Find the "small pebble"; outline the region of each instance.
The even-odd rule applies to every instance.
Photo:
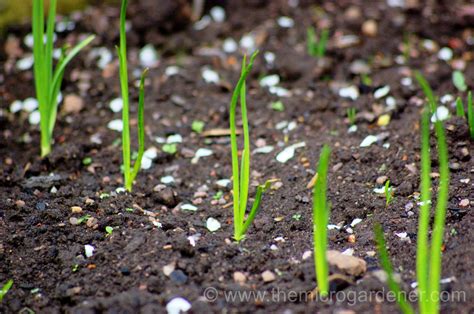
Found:
[[[233,276],[234,282],[241,284],[244,284],[246,282],[247,278],[244,273],[240,272],[234,272]]]
[[[75,206],[71,207],[72,214],[73,213],[82,213],[82,211],[83,211],[81,207],[77,206]]]
[[[469,199],[462,199],[459,204],[459,206],[464,207],[465,207],[469,206],[470,202]]]
[[[188,312],[191,308],[191,303],[187,300],[181,297],[175,297],[167,303],[166,308],[167,314],[180,314]]]
[[[270,282],[274,281],[276,279],[276,275],[271,271],[267,270],[261,274],[263,281],[267,283]]]

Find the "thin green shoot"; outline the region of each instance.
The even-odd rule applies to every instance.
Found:
[[[113,232],[114,228],[111,226],[106,226],[105,229],[107,236],[110,236]]]
[[[314,57],[321,58],[325,56],[327,45],[329,37],[329,30],[327,29],[323,29],[320,34],[319,36],[319,40],[317,42],[316,37],[316,33],[314,27],[308,27],[307,30],[307,48],[308,54]]]
[[[466,118],[466,116],[463,103],[461,98],[459,97],[457,97],[456,102],[456,115],[459,117]]]
[[[123,165],[124,179],[124,184],[126,189],[131,193],[133,183],[141,167],[142,158],[144,153],[144,142],[145,138],[144,121],[144,82],[148,69],[144,70],[141,76],[139,88],[138,115],[138,155],[132,170],[131,165],[131,151],[130,136],[129,113],[129,102],[128,79],[127,54],[126,37],[125,23],[126,17],[127,0],[122,0],[120,19],[120,45],[117,49],[119,57],[121,90],[123,103],[122,114],[122,121],[123,125],[122,136]]]
[[[419,301],[421,313],[439,313],[439,303],[442,256],[442,248],[446,216],[447,205],[449,193],[449,166],[448,151],[444,127],[441,121],[435,121],[435,131],[437,139],[439,172],[439,185],[431,241],[431,246],[428,245],[428,235],[430,203],[431,204],[429,191],[431,187],[431,181],[429,181],[430,160],[429,147],[429,122],[427,108],[422,119],[422,159],[421,190],[422,206],[420,210],[418,242],[417,247],[417,274],[419,281]],[[433,102],[434,96],[429,85],[425,80],[426,85],[423,87],[422,80],[419,81],[428,99],[431,112],[436,111],[436,103]]]
[[[393,201],[394,194],[393,189],[390,184],[390,180],[387,180],[385,183],[384,188],[384,192],[386,200],[386,206],[387,208],[392,201]]]
[[[383,230],[380,224],[376,224],[374,230],[375,238],[377,245],[377,249],[382,269],[386,272],[387,276],[387,281],[389,289],[394,293],[398,304],[401,310],[405,314],[414,314],[415,312],[411,305],[407,301],[405,292],[403,293],[398,283],[395,281],[393,273],[393,267],[389,257],[384,236]]]
[[[468,93],[467,109],[468,113],[468,123],[470,135],[471,139],[474,139],[474,107],[473,102],[472,93],[470,90]]]
[[[439,180],[439,184],[432,235],[431,241],[430,264],[430,270],[428,282],[430,302],[430,307],[428,313],[439,313],[439,302],[441,272],[442,256],[442,248],[445,224],[447,207],[449,192],[449,164],[447,142],[444,127],[442,122],[438,121],[435,124],[435,131],[437,139],[439,171],[440,175]]]
[[[351,108],[347,108],[347,117],[351,126],[356,124],[356,108],[354,107],[349,107]]]
[[[430,113],[428,108],[426,108],[423,113],[421,123],[421,169],[420,176],[421,182],[420,187],[421,193],[421,203],[418,224],[417,247],[417,255],[416,268],[419,296],[419,307],[420,313],[428,313],[429,303],[429,298],[427,294],[428,290],[428,286],[429,266],[428,262],[429,258],[428,253],[428,238],[430,215],[431,193],[431,179],[430,175],[431,169],[430,146]]]
[[[319,292],[323,297],[329,294],[329,282],[328,278],[329,274],[329,269],[326,255],[327,245],[327,227],[329,219],[330,206],[327,201],[327,177],[329,161],[331,151],[329,146],[325,145],[322,150],[320,156],[318,168],[318,177],[313,189],[313,237],[314,255],[315,271]]]
[[[244,218],[247,208],[250,179],[250,142],[246,102],[246,90],[245,81],[252,68],[254,60],[258,53],[258,50],[250,58],[248,65],[246,63],[246,57],[244,56],[241,75],[232,95],[230,107],[230,121],[232,162],[233,184],[233,203],[234,225],[234,239],[239,242],[244,238],[247,231],[254,219],[259,209],[263,193],[271,186],[269,180],[263,185],[258,186],[254,202],[247,219]],[[239,162],[236,123],[236,113],[238,100],[240,99],[244,141],[244,147],[242,154],[241,162],[239,168]]]
[[[429,108],[433,114],[436,110],[437,106],[437,102],[433,92],[428,82],[424,77],[419,71],[415,71],[415,77],[422,89],[425,95],[428,99]]]
[[[44,0],[33,0],[32,24],[32,28],[34,43],[33,49],[34,59],[34,74],[36,94],[39,103],[41,140],[41,156],[44,157],[51,152],[51,148],[54,128],[56,120],[58,104],[58,96],[60,92],[63,78],[66,67],[77,54],[96,37],[91,35],[71,49],[67,54],[65,48],[62,49],[60,57],[55,69],[53,69],[53,51],[54,33],[56,14],[57,0],[50,0],[46,29],[45,34]]]
[[[361,81],[361,83],[367,86],[371,86],[373,82],[372,81],[372,80],[368,74],[366,73],[361,73],[360,77]]]
[[[4,297],[8,292],[12,286],[13,285],[13,281],[14,280],[10,279],[3,285],[1,290],[0,291],[0,301],[1,303]]]

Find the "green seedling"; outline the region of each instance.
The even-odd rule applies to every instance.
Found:
[[[218,191],[213,197],[214,200],[218,200],[222,198],[221,197],[224,195],[223,191]]]
[[[173,155],[177,152],[177,145],[174,143],[170,143],[172,144],[164,144],[162,147],[162,151],[168,154]]]
[[[325,145],[322,150],[320,156],[318,168],[318,177],[313,189],[313,237],[314,255],[315,271],[319,292],[323,297],[329,294],[329,282],[328,278],[329,274],[329,269],[326,255],[327,245],[327,227],[329,219],[330,206],[327,201],[327,177],[329,161],[331,151],[329,146]]]
[[[437,103],[436,99],[432,90],[428,82],[424,77],[419,71],[415,71],[415,77],[422,89],[425,95],[428,99],[428,102],[431,113],[436,111]]]
[[[316,33],[314,27],[308,27],[307,30],[307,48],[308,54],[314,57],[321,58],[323,58],[325,55],[327,44],[329,37],[329,30],[327,29],[323,29],[320,34],[319,39],[319,41],[316,40]]]
[[[196,120],[192,122],[192,126],[191,127],[193,132],[197,133],[199,134],[203,132],[205,126],[205,122],[198,120]]]
[[[470,90],[468,93],[467,109],[468,113],[468,123],[471,140],[472,138],[474,141],[474,108],[472,96],[472,92]]]
[[[407,296],[402,291],[398,283],[395,281],[393,273],[393,267],[391,263],[387,249],[385,240],[383,230],[380,224],[376,224],[374,230],[375,238],[377,246],[377,249],[382,269],[386,272],[387,276],[387,281],[389,289],[394,293],[398,304],[401,310],[405,314],[415,314],[415,312],[411,305],[409,304],[404,296]]]
[[[33,47],[34,61],[34,74],[36,94],[39,103],[41,140],[41,156],[44,157],[51,152],[53,133],[57,115],[58,99],[64,74],[66,67],[77,54],[94,39],[95,36],[91,35],[67,52],[68,48],[64,47],[61,51],[61,55],[55,69],[53,69],[53,51],[54,33],[56,14],[57,0],[50,0],[46,29],[45,34],[44,0],[33,0],[32,24],[32,28],[34,43]]]
[[[349,107],[351,108],[347,108],[347,117],[351,126],[356,124],[356,108],[354,107]]]
[[[91,217],[91,216],[87,214],[81,217],[77,220],[77,223],[80,224],[87,222],[87,219],[88,221]]]
[[[372,80],[368,74],[366,73],[362,73],[360,77],[361,77],[361,80],[362,84],[366,85],[367,86],[371,86],[372,84]]]
[[[384,192],[386,200],[386,207],[390,206],[389,205],[393,200],[394,192],[393,194],[393,189],[390,184],[390,180],[387,180],[385,183],[384,188]]]
[[[8,292],[12,286],[13,285],[13,281],[14,280],[10,279],[3,285],[0,291],[0,301],[1,303],[4,297]]]
[[[107,234],[107,235],[111,235],[113,232],[114,228],[110,226],[106,226],[105,229],[105,230]]]
[[[459,117],[466,118],[466,115],[464,110],[464,106],[461,98],[459,97],[457,97],[456,102],[456,115]]]
[[[420,313],[439,313],[439,302],[442,254],[442,247],[445,224],[447,204],[449,193],[449,171],[448,152],[444,127],[441,121],[435,122],[435,132],[437,139],[439,171],[440,175],[439,180],[439,185],[430,247],[428,241],[431,201],[431,183],[430,174],[431,168],[430,147],[429,143],[430,135],[429,122],[430,111],[433,112],[432,108],[436,108],[436,103],[433,101],[434,97],[432,93],[431,96],[427,96],[430,102],[429,106],[431,110],[425,109],[422,117],[421,128],[421,179],[421,201],[417,241],[417,275],[419,295],[419,301]],[[429,86],[423,90],[432,90]]]
[[[467,85],[466,85],[464,76],[462,72],[457,70],[453,72],[452,76],[452,80],[455,87],[461,92],[465,92],[467,89]]]
[[[138,115],[138,155],[132,170],[131,165],[131,158],[129,112],[129,99],[128,76],[127,57],[126,32],[125,28],[127,0],[122,0],[120,19],[120,45],[117,49],[119,57],[120,77],[121,88],[123,104],[122,113],[122,121],[123,125],[122,136],[123,166],[125,189],[131,192],[133,183],[140,169],[144,150],[145,131],[144,128],[144,82],[148,69],[144,70],[141,76],[139,88]]]
[[[247,231],[254,219],[259,209],[261,200],[263,194],[270,186],[270,180],[263,185],[258,186],[254,202],[247,219],[244,218],[247,208],[250,179],[250,142],[246,102],[246,86],[245,81],[252,68],[254,60],[257,55],[258,51],[250,57],[248,65],[246,63],[246,57],[244,56],[241,75],[233,93],[230,106],[230,119],[231,141],[233,184],[233,204],[234,226],[234,239],[239,242],[244,238]],[[241,163],[239,168],[239,162],[236,123],[236,116],[237,104],[240,98],[241,111],[244,142],[244,148],[242,152]]]
[[[86,157],[82,160],[82,164],[86,166],[90,165],[92,162],[92,158],[90,157]]]
[[[271,103],[271,109],[273,109],[275,111],[283,112],[285,108],[285,107],[282,101],[280,100],[276,101]]]

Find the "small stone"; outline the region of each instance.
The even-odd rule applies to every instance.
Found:
[[[95,249],[92,245],[85,245],[84,248],[85,252],[85,256],[88,258],[92,256]]]
[[[362,33],[367,36],[374,37],[377,35],[378,28],[377,23],[376,21],[371,19],[364,22],[362,26]]]
[[[270,282],[274,281],[276,279],[276,275],[271,271],[267,270],[261,274],[263,281],[267,283]]]
[[[388,179],[388,177],[384,175],[385,176],[380,176],[376,179],[376,183],[379,185],[383,185]]]
[[[349,243],[355,243],[356,241],[356,236],[354,234],[350,234],[352,235],[349,235],[348,240]]]
[[[126,266],[122,266],[120,269],[121,274],[125,276],[129,276],[131,274],[130,269]]]
[[[154,193],[153,197],[157,202],[166,206],[170,208],[174,207],[178,204],[178,200],[177,193],[171,188],[161,184],[156,186],[153,189]]]
[[[331,265],[336,267],[350,275],[358,276],[366,272],[367,268],[366,262],[362,259],[352,256],[344,254],[338,251],[332,250],[328,250],[326,256],[327,254],[328,263]]]
[[[71,217],[69,220],[69,223],[72,225],[78,225],[80,224],[80,220],[79,219],[75,217]]]
[[[86,223],[87,227],[96,229],[98,226],[98,220],[96,218],[92,217],[90,218],[86,221]]]
[[[84,102],[82,98],[77,95],[73,94],[69,94],[71,95],[66,95],[64,99],[63,108],[66,113],[78,113],[82,110],[84,106]]]
[[[386,126],[390,123],[391,118],[390,115],[386,114],[384,114],[380,116],[377,121],[377,125],[381,127]]]
[[[172,281],[179,284],[183,284],[187,282],[188,277],[183,271],[178,269],[171,272],[170,276],[169,276]]]
[[[209,231],[214,232],[220,229],[221,227],[221,226],[220,222],[215,219],[216,218],[210,217],[209,217],[206,222],[206,226]]]
[[[459,204],[459,206],[464,207],[465,207],[469,206],[470,202],[469,199],[462,199]]]
[[[309,259],[312,255],[312,251],[308,250],[304,252],[302,256],[303,261],[304,260]]]
[[[236,271],[238,272],[234,272],[233,276],[234,282],[241,284],[244,284],[246,282],[247,278],[244,273],[240,272]]]
[[[71,209],[72,213],[82,213],[82,211],[83,211],[81,207],[77,206],[72,206]]]
[[[15,203],[16,207],[21,208],[22,208],[27,204],[22,200],[17,200]]]
[[[191,308],[191,303],[187,300],[181,297],[176,297],[169,301],[166,306],[166,310],[168,314],[180,314],[188,312]]]
[[[121,111],[123,107],[123,102],[122,98],[115,98],[110,102],[109,106],[112,112],[116,113],[121,112]]]
[[[46,208],[46,203],[44,202],[38,202],[35,207],[36,207],[36,209],[40,211],[44,211]]]
[[[169,277],[171,274],[175,269],[175,263],[173,263],[163,266],[163,273],[167,276]]]

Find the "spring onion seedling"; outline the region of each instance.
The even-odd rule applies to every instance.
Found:
[[[421,141],[422,145],[421,158],[421,202],[417,241],[417,273],[419,296],[420,313],[439,313],[439,301],[441,270],[441,254],[444,231],[449,188],[449,177],[448,152],[445,133],[443,124],[440,120],[435,122],[435,132],[437,139],[439,167],[439,184],[435,214],[430,247],[428,243],[428,239],[431,201],[431,182],[430,177],[431,165],[429,139],[429,110],[426,108],[422,118],[422,136]],[[430,102],[430,108],[436,108],[436,103],[432,102],[435,97],[431,93],[431,97],[427,95]],[[431,90],[428,84],[426,90]]]
[[[456,115],[459,117],[466,118],[466,115],[464,110],[464,106],[461,98],[459,96],[456,100]]]
[[[140,169],[143,155],[144,153],[144,141],[145,137],[144,122],[144,82],[148,69],[144,70],[141,76],[139,88],[138,115],[138,154],[132,170],[131,165],[131,157],[129,115],[129,102],[128,79],[127,54],[126,37],[125,23],[126,17],[127,0],[122,0],[120,19],[120,45],[117,49],[119,57],[121,90],[123,102],[122,115],[122,120],[123,126],[122,135],[123,167],[125,188],[131,193],[133,183]]]
[[[472,96],[472,92],[470,91],[469,90],[468,97],[467,105],[468,113],[468,123],[471,140],[472,138],[474,141],[474,108]]]
[[[247,230],[253,221],[258,211],[263,193],[269,188],[270,182],[268,181],[263,185],[258,186],[254,202],[246,220],[244,216],[247,208],[250,178],[250,143],[246,102],[246,90],[245,81],[253,65],[254,60],[257,55],[258,51],[250,57],[248,65],[246,63],[246,56],[243,60],[241,75],[232,95],[230,107],[230,120],[231,140],[232,162],[233,184],[233,203],[234,225],[234,239],[239,242],[244,238]],[[239,163],[237,137],[236,122],[236,111],[239,98],[240,100],[244,141],[244,148],[242,152],[241,164],[239,169]]]
[[[326,296],[329,292],[329,280],[328,282],[329,269],[326,256],[327,244],[327,227],[329,218],[330,206],[327,201],[327,177],[329,161],[331,151],[329,146],[325,145],[322,150],[320,156],[318,168],[318,178],[313,189],[313,239],[315,270],[319,291],[321,295]]]
[[[386,207],[393,201],[393,197],[394,193],[393,194],[393,189],[390,185],[390,180],[387,180],[384,187],[384,192],[386,200]]]
[[[377,249],[379,256],[380,262],[382,269],[386,272],[387,276],[387,281],[389,289],[394,293],[398,304],[401,310],[405,314],[414,314],[415,312],[412,307],[407,301],[406,296],[402,291],[400,287],[394,278],[393,271],[393,267],[390,261],[389,254],[387,250],[383,230],[380,224],[376,224],[374,230],[375,238],[377,245]]]
[[[435,112],[437,106],[436,99],[432,90],[428,82],[424,77],[419,71],[415,71],[415,77],[422,89],[425,95],[428,99],[429,107],[431,112]]]
[[[57,115],[58,99],[64,74],[66,67],[77,54],[94,39],[95,36],[91,35],[78,44],[67,53],[65,47],[61,51],[61,55],[55,69],[53,69],[53,47],[57,0],[50,0],[46,31],[44,25],[44,0],[33,0],[32,25],[32,29],[34,41],[33,49],[34,59],[34,72],[36,95],[39,103],[41,140],[41,156],[44,157],[51,152],[52,137]]]
[[[329,37],[329,30],[327,29],[323,29],[320,34],[319,39],[319,41],[316,41],[316,33],[314,27],[308,27],[307,30],[307,48],[308,54],[314,57],[321,58],[325,56],[326,48]]]
[[[352,107],[351,107],[347,109],[347,117],[351,126],[354,125],[355,125],[356,119],[356,108]]]
[[[194,120],[191,127],[193,132],[197,133],[199,134],[203,132],[205,126],[205,122],[198,120]]]
[[[10,279],[3,285],[0,291],[0,301],[1,303],[4,297],[8,292],[12,286],[13,285],[13,281],[14,280]]]

